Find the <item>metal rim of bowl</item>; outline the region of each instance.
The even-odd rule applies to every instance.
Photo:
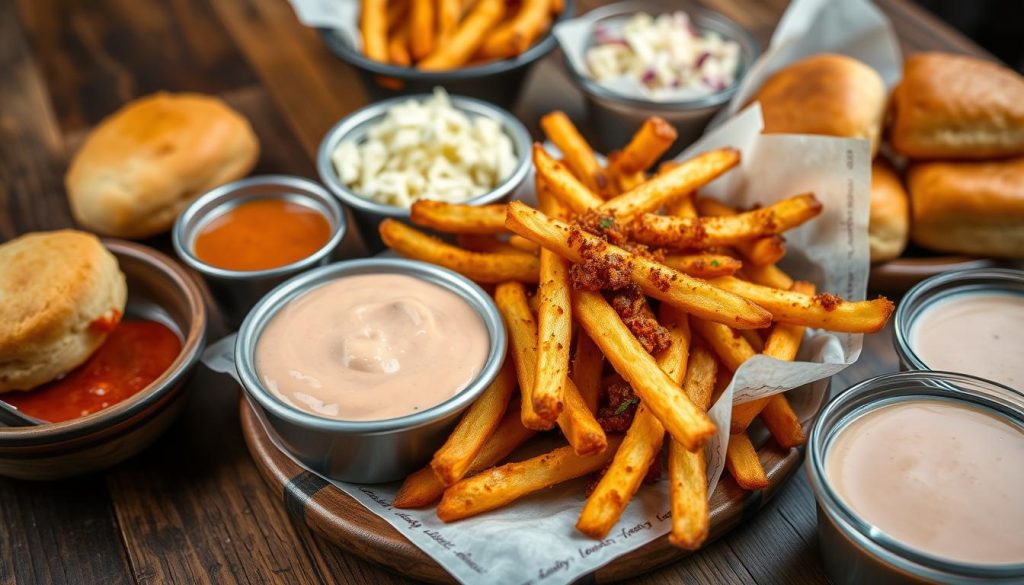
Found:
[[[425,71],[412,67],[401,66],[378,62],[366,57],[333,29],[322,28],[318,29],[321,36],[330,47],[339,53],[342,58],[355,66],[379,75],[418,82],[442,84],[446,82],[469,80],[505,72],[528,65],[542,58],[552,51],[558,44],[552,31],[557,23],[572,17],[574,8],[573,0],[565,0],[564,10],[554,21],[544,36],[521,54],[511,59],[503,59],[479,65],[439,71]]]
[[[942,571],[960,576],[1002,578],[1024,574],[1024,563],[991,564],[987,565],[943,559],[906,546],[885,533],[874,529],[872,524],[854,511],[836,492],[826,479],[825,458],[830,444],[838,433],[854,420],[868,411],[911,398],[917,394],[909,394],[908,388],[918,391],[923,397],[928,395],[924,390],[937,388],[964,395],[959,399],[1001,413],[1010,418],[1005,411],[1010,410],[1018,414],[1018,419],[1024,419],[1019,407],[1024,401],[1024,393],[999,383],[963,373],[932,370],[914,370],[879,375],[852,385],[832,399],[823,407],[810,432],[807,443],[808,473],[813,492],[820,508],[834,520],[840,529],[857,537],[855,544],[861,548],[869,547],[880,550],[884,555],[883,560],[905,571],[916,566],[929,572]],[[824,427],[851,401],[856,401],[865,389],[874,390],[889,382],[899,382],[904,396],[875,399],[839,416],[828,432]],[[1005,398],[998,399],[992,396],[981,396],[959,387],[958,383],[970,386],[993,388],[1016,399],[1016,404],[1007,404]],[[1021,427],[1021,420],[1011,420],[1012,424]]]
[[[749,32],[733,20],[718,12],[703,7],[691,6],[685,10],[693,19],[696,26],[701,27],[695,20],[700,19],[713,21],[729,30],[733,40],[750,51],[749,60],[741,59],[734,81],[731,85],[715,93],[690,99],[673,101],[662,101],[648,100],[619,93],[609,89],[580,71],[567,59],[566,68],[580,87],[592,97],[620,103],[639,108],[667,110],[690,109],[699,109],[719,106],[728,101],[737,92],[742,81],[760,54],[760,45]],[[599,21],[644,11],[651,12],[650,7],[658,5],[662,10],[667,7],[648,0],[631,0],[597,8],[578,18],[589,23],[592,29]]]
[[[426,100],[434,95],[425,93],[391,98],[368,105],[344,117],[326,133],[319,146],[317,156],[317,169],[321,182],[344,203],[363,212],[394,218],[409,218],[411,209],[378,203],[362,196],[346,187],[341,181],[334,167],[332,159],[333,152],[342,141],[350,137],[353,132],[364,128],[374,121],[384,117],[392,106],[411,100]],[[513,193],[528,175],[531,167],[531,138],[525,126],[516,117],[506,110],[479,99],[455,95],[450,95],[452,106],[472,116],[481,116],[497,121],[512,142],[518,159],[516,167],[508,177],[491,191],[458,203],[470,205],[482,205],[495,202]]]
[[[432,423],[462,409],[478,398],[497,376],[505,357],[507,338],[504,323],[491,297],[476,284],[459,274],[440,266],[413,260],[389,258],[370,258],[339,262],[308,271],[289,280],[275,288],[254,306],[240,328],[234,350],[236,370],[244,390],[266,411],[292,424],[321,431],[354,434],[380,433],[409,430]],[[335,279],[350,275],[392,273],[414,276],[442,287],[460,297],[478,313],[489,335],[489,348],[486,360],[475,380],[447,400],[417,413],[389,419],[365,421],[349,421],[330,418],[307,412],[288,404],[265,386],[260,379],[255,362],[255,350],[263,330],[284,306],[313,289]]]
[[[913,328],[913,323],[922,308],[917,306],[919,302],[936,291],[961,282],[965,287],[983,280],[988,280],[990,285],[997,281],[1006,283],[1008,291],[1014,283],[1018,288],[1024,288],[1024,271],[1000,268],[974,268],[941,273],[923,280],[912,287],[899,303],[894,316],[893,341],[894,347],[901,360],[909,369],[925,371],[932,369],[915,353],[910,339]]]
[[[67,421],[34,426],[0,428],[0,448],[46,445],[76,439],[127,421],[160,400],[180,382],[197,364],[205,347],[207,316],[203,293],[191,275],[165,254],[143,245],[116,239],[105,239],[101,240],[106,248],[116,255],[129,256],[161,271],[174,285],[187,302],[191,319],[191,324],[182,341],[182,348],[174,361],[160,376],[143,389],[119,403],[89,415]]]
[[[175,252],[189,267],[205,275],[227,280],[238,280],[272,278],[291,272],[304,270],[316,265],[335,250],[341,242],[348,230],[346,214],[337,200],[321,185],[306,178],[290,175],[257,175],[222,185],[208,191],[196,199],[180,214],[173,227],[172,239]],[[252,271],[241,271],[222,268],[206,263],[193,253],[191,243],[195,236],[194,232],[201,226],[206,216],[215,212],[222,206],[218,202],[239,191],[262,186],[276,186],[281,188],[278,196],[294,195],[319,200],[329,213],[327,219],[333,223],[331,237],[316,252],[295,262],[274,268]],[[263,196],[254,194],[253,199]]]

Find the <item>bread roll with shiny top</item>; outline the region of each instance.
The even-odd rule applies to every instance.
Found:
[[[778,71],[768,78],[752,100],[760,102],[763,112],[765,133],[783,133],[812,134],[867,139],[871,141],[872,156],[877,152],[886,102],[886,89],[883,81],[875,70],[857,60],[837,54],[819,54],[798,61]]]
[[[869,239],[871,262],[881,262],[891,260],[900,256],[907,245],[909,234],[909,204],[907,194],[898,175],[889,163],[880,157],[872,163],[872,174],[870,204]]]
[[[30,389],[50,381],[82,364],[103,342],[124,311],[127,294],[126,281],[116,259],[94,235],[71,230],[27,234],[0,246],[0,385],[0,392]]]
[[[167,231],[180,213],[195,197],[212,188],[245,176],[255,164],[259,150],[257,139],[248,121],[217,98],[196,94],[157,93],[132,102],[99,123],[72,160],[65,182],[73,215],[81,225],[100,234],[128,238],[143,238]]]
[[[1002,65],[965,56],[940,53],[920,53],[906,59],[903,79],[894,91],[892,103],[892,124],[890,136],[893,148],[908,157],[920,159],[981,159],[1024,154],[1024,77]]]
[[[911,238],[916,244],[935,251],[1010,258],[1024,258],[1024,156],[1018,158],[987,162],[943,162],[915,163],[909,168],[908,179],[912,212],[912,229]]]

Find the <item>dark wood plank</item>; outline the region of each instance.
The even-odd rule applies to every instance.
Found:
[[[18,0],[22,21],[40,61],[63,129],[67,131],[89,127],[130,99],[160,90],[191,91],[215,94],[254,83],[256,78],[226,33],[209,2],[202,0],[176,0],[164,2],[136,2],[132,0]]]

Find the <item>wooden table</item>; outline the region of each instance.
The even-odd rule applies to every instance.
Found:
[[[298,24],[286,0],[245,0],[138,2],[123,0],[0,0],[0,241],[24,232],[73,226],[61,183],[67,162],[91,126],[129,100],[161,89],[218,94],[250,118],[262,142],[262,155],[255,173],[285,173],[315,177],[313,158],[322,135],[335,121],[367,101],[354,72],[326,50],[314,32]],[[35,483],[0,479],[0,582],[97,583],[285,583],[408,582],[328,543],[291,519],[278,497],[265,486],[242,442],[237,415],[237,389],[204,370],[198,373],[185,414],[159,442],[139,456],[107,472],[61,482]],[[824,578],[816,548],[814,502],[804,475],[800,473],[777,499],[750,522],[696,555],[639,579],[649,583],[822,583]],[[907,52],[933,49],[987,55],[947,26],[904,0],[877,0],[892,20]],[[518,112],[535,132],[539,114],[559,107],[581,120],[581,97],[561,75],[557,58],[549,58],[536,68]],[[764,46],[786,2],[782,0],[704,0],[754,32]],[[836,387],[897,368],[887,332],[867,337],[862,361],[839,376]],[[356,256],[363,249],[356,236],[345,241],[345,252]],[[148,243],[167,250],[166,237]],[[601,0],[579,2],[589,8]]]

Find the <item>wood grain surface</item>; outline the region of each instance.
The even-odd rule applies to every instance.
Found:
[[[364,104],[367,98],[354,72],[330,53],[312,30],[299,25],[286,0],[168,0],[160,3],[125,0],[0,0],[0,242],[29,231],[74,226],[63,190],[63,176],[69,157],[96,123],[128,100],[159,90],[207,92],[223,97],[251,119],[263,146],[257,173],[286,173],[315,178],[312,158],[322,135],[340,117]],[[36,483],[0,479],[0,583],[407,583],[405,579],[325,541],[288,515],[279,494],[268,488],[244,446],[238,414],[238,390],[206,370],[196,374],[184,415],[161,440],[140,455],[110,471],[60,482]],[[639,583],[824,583],[814,533],[814,500],[801,470],[770,504],[738,529],[691,557],[638,578]],[[980,49],[919,8],[902,0],[877,0],[892,21],[906,51],[938,49],[986,56]],[[540,114],[559,107],[585,126],[580,95],[563,75],[557,55],[538,64],[516,111],[534,132]],[[765,45],[786,0],[704,0],[704,4],[744,24]],[[834,381],[838,387],[897,367],[887,331],[868,337],[863,358]],[[343,255],[356,256],[364,250],[354,231],[343,244]],[[146,242],[169,252],[167,237]],[[580,1],[581,12],[604,2]]]

